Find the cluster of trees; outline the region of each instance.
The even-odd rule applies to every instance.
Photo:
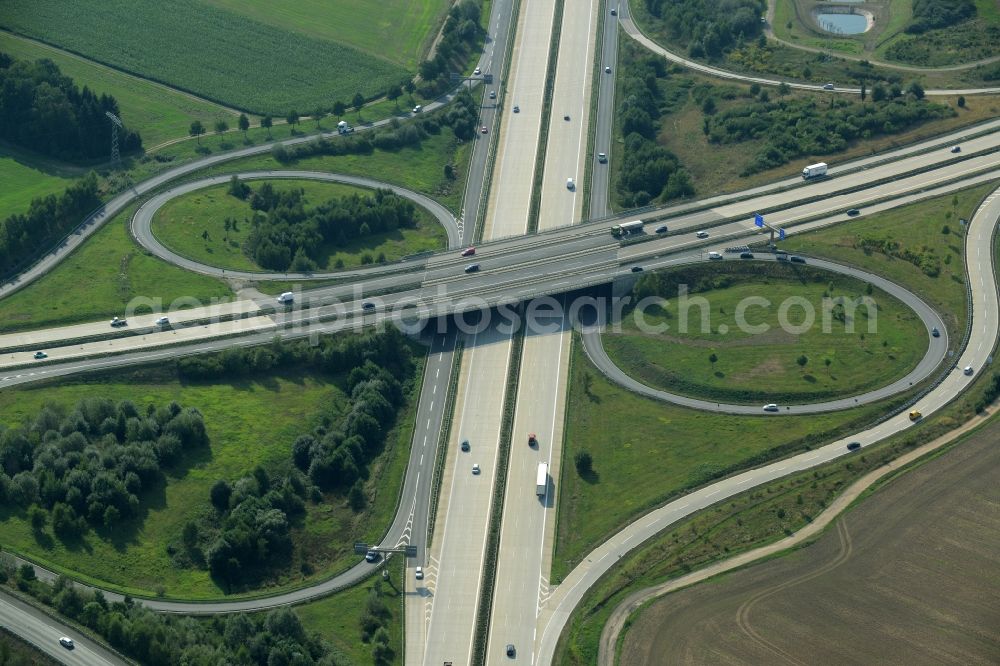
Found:
[[[450,79],[451,72],[460,70],[470,54],[478,45],[484,33],[479,23],[481,15],[481,0],[463,0],[453,6],[449,13],[441,33],[441,38],[436,45],[434,57],[421,63],[419,70],[422,81],[418,89],[425,98],[435,97],[453,85]]]
[[[204,558],[212,577],[229,585],[245,585],[258,579],[274,566],[286,564],[292,547],[290,522],[305,512],[306,485],[298,475],[287,477],[279,484],[273,484],[266,470],[258,466],[251,475],[240,479],[233,485],[224,480],[216,481],[210,492],[210,498],[218,514],[205,520],[200,524],[192,522],[185,526],[183,536],[185,548],[200,551],[205,543]]]
[[[687,47],[691,56],[716,58],[747,40],[756,39],[761,33],[761,17],[767,8],[765,0],[645,0],[646,9],[668,29],[673,39]]]
[[[273,270],[314,271],[325,247],[345,245],[357,239],[402,228],[412,228],[416,223],[416,210],[412,203],[388,190],[378,190],[371,196],[351,195],[333,199],[307,210],[305,206],[303,189],[276,191],[270,183],[266,182],[248,195],[251,207],[257,212],[251,221],[252,227],[243,249],[260,266]]]
[[[412,353],[406,338],[395,328],[387,327],[382,330],[360,335],[341,335],[320,337],[316,345],[305,340],[285,342],[278,339],[269,345],[252,348],[231,348],[221,353],[185,357],[177,361],[177,369],[180,376],[186,379],[213,379],[247,377],[265,373],[276,367],[288,368],[305,366],[331,374],[348,372],[370,360],[374,364],[389,371],[394,377],[408,377],[412,371]]]
[[[57,158],[71,160],[104,157],[109,156],[112,128],[106,113],[110,112],[121,118],[117,102],[112,96],[96,95],[86,87],[79,89],[69,77],[62,75],[55,63],[47,59],[34,61],[16,60],[4,53],[0,53],[0,138],[16,145]],[[123,152],[138,151],[143,146],[138,132],[119,129],[119,146]]]
[[[351,370],[347,379],[351,402],[350,407],[336,427],[318,429],[309,434],[299,435],[292,447],[293,462],[298,469],[308,474],[310,480],[321,490],[349,491],[348,500],[353,511],[363,510],[366,501],[362,484],[367,474],[367,465],[383,447],[386,434],[390,430],[404,399],[402,386],[387,369],[367,359],[364,364]]]
[[[40,529],[46,522],[45,510],[50,510],[54,531],[62,536],[72,536],[84,531],[88,525],[111,527],[138,514],[142,490],[161,478],[161,467],[172,464],[187,450],[205,446],[208,440],[201,414],[192,408],[185,409],[175,402],[157,408],[151,404],[143,413],[130,401],[115,402],[100,397],[81,400],[70,412],[56,405],[47,405],[26,426],[2,430],[0,434],[0,505],[28,507],[33,526]]]
[[[941,270],[942,259],[935,253],[933,248],[923,246],[918,250],[902,247],[899,242],[890,238],[875,237],[865,235],[855,241],[855,247],[862,249],[869,254],[876,252],[891,257],[899,258],[912,264],[917,267],[925,274],[930,277],[939,277]]]
[[[101,635],[115,648],[139,663],[151,666],[214,666],[218,664],[233,664],[263,666],[334,666],[351,663],[316,633],[307,633],[293,609],[283,608],[264,613],[217,615],[205,620],[157,613],[135,603],[128,597],[122,602],[109,602],[100,591],[80,589],[67,579],[61,577],[52,585],[37,579],[29,564],[13,572],[0,571],[0,581],[6,581]]]
[[[32,200],[27,213],[12,215],[0,222],[0,277],[9,275],[21,267],[40,250],[49,248],[53,242],[80,224],[85,216],[100,204],[97,177],[92,173],[68,187],[60,196],[54,194]]]
[[[621,125],[624,142],[622,165],[616,186],[621,204],[626,207],[644,206],[652,201],[660,202],[692,195],[694,188],[688,173],[682,168],[678,159],[656,141],[664,102],[657,79],[667,76],[666,66],[663,59],[647,56],[629,63],[621,74],[623,92],[617,115]]]
[[[390,637],[385,626],[391,615],[389,608],[383,599],[382,580],[375,580],[370,590],[359,620],[362,642],[372,644],[372,655],[374,663],[378,666],[393,662],[394,652],[390,646]]]
[[[733,107],[714,115],[705,115],[702,128],[711,143],[730,144],[763,139],[764,144],[743,172],[744,176],[785,164],[793,159],[809,155],[825,155],[845,150],[852,141],[901,132],[927,121],[954,115],[954,110],[947,106],[923,101],[923,90],[914,83],[906,96],[897,84],[887,89],[880,84],[872,88],[872,104],[831,98],[827,105],[814,98],[791,98],[772,101],[763,97],[753,102]]]
[[[951,26],[973,17],[976,13],[976,8],[973,0],[914,0],[912,7],[913,21],[906,27],[905,32],[912,34],[921,34],[929,30]]]
[[[974,408],[976,413],[980,414],[998,397],[1000,397],[1000,374],[994,374],[982,397],[977,401]]]

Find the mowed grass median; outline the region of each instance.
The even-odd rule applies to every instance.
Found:
[[[672,272],[672,276],[651,275],[642,279],[652,283],[661,278],[691,284],[692,294],[680,299],[675,292],[658,294],[669,299],[664,305],[625,312],[620,329],[609,328],[602,337],[610,358],[626,373],[649,386],[712,400],[743,403],[784,402],[811,402],[856,394],[891,383],[914,368],[926,350],[928,334],[918,316],[900,301],[855,279],[793,265],[752,266],[739,264],[696,267]]]
[[[558,480],[559,510],[552,576],[553,583],[562,579],[584,555],[641,514],[675,496],[742,469],[818,446],[873,420],[892,407],[888,401],[838,413],[802,416],[750,417],[695,411],[638,396],[610,382],[590,363],[579,340],[574,340],[570,376],[562,473]],[[592,457],[592,471],[581,474],[574,464],[577,455],[585,452]]]
[[[174,199],[163,206],[154,217],[152,228],[155,237],[167,247],[185,257],[221,268],[254,271],[265,271],[243,250],[243,244],[252,232],[253,211],[248,200],[241,200],[229,195],[229,184],[205,188]],[[332,270],[337,267],[350,268],[361,264],[363,255],[384,256],[387,262],[424,251],[442,249],[447,245],[446,232],[430,214],[418,207],[416,228],[403,228],[354,240],[343,246],[330,245],[321,251],[326,261],[319,270]],[[370,190],[341,184],[307,180],[245,181],[253,189],[268,181],[277,192],[298,189],[304,190],[304,200],[308,208],[313,208],[331,199],[355,195],[369,197],[374,193]],[[226,218],[236,219],[238,227],[226,229]]]

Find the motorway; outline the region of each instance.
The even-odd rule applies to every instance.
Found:
[[[129,663],[101,645],[82,636],[78,632],[55,619],[54,615],[50,615],[29,604],[23,602],[8,593],[0,591],[0,625],[36,647],[48,656],[62,663],[74,666],[127,666]],[[73,639],[75,646],[72,650],[63,647],[57,640],[63,635]]]
[[[674,523],[706,507],[769,481],[821,465],[847,454],[846,443],[859,440],[863,448],[920,424],[911,421],[904,410],[873,427],[810,451],[713,483],[642,516],[585,556],[557,588],[544,607],[540,627],[539,663],[551,663],[559,637],[571,614],[588,590],[623,556]],[[988,196],[976,212],[968,227],[965,245],[968,281],[972,294],[972,307],[969,342],[949,372],[935,388],[918,399],[913,406],[926,417],[944,407],[968,387],[973,378],[964,375],[960,368],[971,365],[978,376],[988,366],[998,339],[998,297],[993,250],[995,234],[1000,218],[1000,188]]]

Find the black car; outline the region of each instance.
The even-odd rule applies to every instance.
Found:
[[[789,260],[794,263],[802,263],[802,264],[806,263],[806,260],[802,257],[795,255],[791,255],[793,256],[790,256]]]
[[[463,440],[461,443],[461,451],[466,452],[470,451],[470,445],[468,440]]]
[[[860,210],[852,208],[852,209],[847,210],[846,213],[849,216],[856,216],[860,214]]]
[[[478,272],[480,268],[479,264],[471,264],[465,268],[465,273],[471,273]]]
[[[740,259],[754,259],[754,257],[753,253],[749,252],[742,252],[740,255]]]
[[[513,644],[508,644],[506,647],[506,655],[509,657],[513,657],[517,654],[515,648]]]
[[[373,310],[375,309],[375,305],[373,302],[367,301],[362,303],[362,308],[365,310]]]
[[[851,451],[857,450],[857,449],[861,448],[861,443],[856,441],[852,442],[851,442],[847,445],[847,449]]]
[[[932,328],[931,332],[932,336],[936,338],[940,337],[940,331],[935,327],[936,328]]]
[[[667,225],[658,226],[655,230],[656,233],[659,234],[667,233],[668,229]]]
[[[643,268],[640,266],[634,266],[631,268],[631,272],[635,273],[642,272]]]
[[[951,152],[953,153],[957,153],[961,152],[961,147],[957,145],[953,147],[952,146]]]

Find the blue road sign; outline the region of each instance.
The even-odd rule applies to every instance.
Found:
[[[764,225],[764,219],[762,215],[758,213],[755,213],[755,216],[754,221],[756,226],[762,228]]]
[[[785,238],[785,231],[783,228],[779,228],[779,240],[784,240]]]

